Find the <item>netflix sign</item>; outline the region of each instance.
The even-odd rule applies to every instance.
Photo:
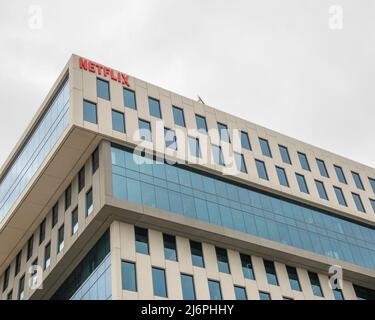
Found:
[[[79,58],[79,65],[80,69],[91,72],[118,82],[129,87],[130,87],[129,82],[128,75],[122,73],[115,70],[96,63],[92,61],[83,58]]]

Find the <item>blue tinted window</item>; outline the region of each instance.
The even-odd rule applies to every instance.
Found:
[[[165,259],[175,261],[177,261],[177,255],[176,240],[175,236],[164,234],[163,233],[164,251]]]
[[[246,173],[247,173],[247,170],[245,160],[243,154],[241,154],[234,152],[234,157],[237,169],[238,170],[241,172]]]
[[[328,200],[328,196],[326,192],[326,190],[324,186],[324,183],[320,181],[316,180],[315,181],[318,192],[319,195],[321,199]]]
[[[140,138],[143,140],[150,141],[152,141],[151,129],[150,122],[143,120],[139,119]]]
[[[112,110],[112,126],[113,130],[120,132],[125,133],[125,125],[124,114],[120,112]]]
[[[123,91],[124,104],[125,106],[136,110],[137,109],[135,93],[134,91],[124,88]]]
[[[212,151],[214,162],[215,164],[223,166],[225,165],[223,155],[222,150],[220,146],[212,145]]]
[[[195,266],[203,268],[205,267],[203,255],[202,245],[201,243],[190,240],[190,245],[192,257],[192,262],[193,266]]]
[[[178,107],[174,106],[172,107],[173,111],[174,120],[175,124],[180,126],[185,127],[185,124],[184,113],[183,109],[182,109]]]
[[[234,286],[236,300],[247,300],[247,296],[245,288],[237,286]]]
[[[340,182],[345,184],[347,183],[346,178],[345,176],[342,168],[336,165],[334,165],[335,170],[337,177],[339,181]]]
[[[166,128],[164,129],[165,135],[165,143],[166,147],[175,150],[177,150],[177,144],[175,131],[171,129]]]
[[[286,266],[289,279],[290,285],[292,290],[299,291],[301,291],[301,287],[300,285],[298,276],[297,271],[295,267]]]
[[[208,280],[209,289],[210,295],[210,299],[213,300],[222,300],[222,297],[220,284],[218,281]]]
[[[194,285],[193,276],[182,274],[181,275],[181,283],[183,295],[183,299],[186,300],[195,300],[196,298],[195,293],[195,289]]]
[[[323,177],[325,177],[329,178],[329,175],[325,165],[324,161],[319,159],[316,159],[317,163],[320,173]]]
[[[242,148],[249,150],[253,149],[251,147],[251,146],[248,134],[246,132],[242,131],[240,132],[241,138],[241,144]]]
[[[264,161],[259,160],[255,160],[258,174],[259,178],[266,180],[268,180],[268,176]]]
[[[269,293],[263,292],[261,291],[259,292],[260,300],[271,300],[271,297]]]
[[[309,277],[313,293],[316,296],[323,297],[323,293],[321,288],[319,279],[317,274],[312,272],[308,272]]]
[[[369,178],[368,178],[373,191],[375,194],[375,179]]]
[[[375,214],[375,200],[371,199],[369,199],[374,212]]]
[[[230,143],[230,138],[228,130],[227,125],[220,123],[218,123],[218,128],[220,140],[223,141]]]
[[[305,177],[303,175],[297,174],[296,175],[297,181],[301,192],[306,193],[308,194],[309,192],[306,182]]]
[[[291,164],[291,161],[287,147],[280,145],[279,146],[280,154],[283,162],[289,164]]]
[[[101,79],[97,78],[97,93],[98,97],[103,99],[110,100],[110,95],[109,82]]]
[[[251,258],[249,255],[241,254],[240,253],[241,262],[244,278],[247,279],[255,280],[255,277],[252,265]]]
[[[159,100],[154,99],[149,97],[148,102],[149,100],[149,109],[150,115],[161,119],[162,117],[161,113],[160,104]]]
[[[264,262],[268,283],[274,285],[278,285],[278,279],[276,273],[274,262],[266,260],[264,260]]]
[[[167,298],[167,290],[166,283],[165,270],[158,268],[153,267],[152,269],[153,287],[154,295],[156,296],[163,297]]]
[[[352,193],[353,199],[356,205],[358,211],[365,213],[366,212],[361,199],[359,195],[355,193]]]
[[[202,157],[201,156],[199,141],[199,139],[194,137],[188,137],[189,143],[190,154],[195,157],[198,158]]]
[[[230,270],[228,258],[227,254],[227,250],[222,248],[215,247],[217,260],[218,262],[218,266],[219,272],[227,273],[230,274]]]
[[[361,179],[359,174],[355,172],[352,171],[352,175],[355,183],[357,187],[358,188],[362,190],[364,190],[364,187]]]
[[[272,157],[272,154],[270,149],[268,140],[261,138],[259,138],[259,140],[262,152],[263,155],[268,157]]]
[[[208,129],[207,128],[206,118],[202,116],[198,115],[196,115],[196,122],[198,131],[199,131],[203,133],[207,133]]]
[[[333,293],[335,298],[335,300],[345,300],[342,292],[340,289],[333,289]]]
[[[147,229],[139,228],[140,227],[135,227],[135,236],[136,252],[148,255],[149,253],[148,231]]]
[[[285,169],[280,167],[276,167],[276,169],[278,177],[280,184],[284,186],[289,187],[289,185],[285,170]]]
[[[97,124],[97,105],[94,103],[84,100],[83,104],[84,112],[84,120],[92,123]]]
[[[375,290],[369,289],[370,288],[361,287],[357,285],[353,285],[356,295],[358,300],[375,300]]]
[[[345,206],[347,206],[346,200],[343,193],[342,189],[334,186],[334,190],[338,201],[340,205]]]
[[[299,159],[302,169],[309,171],[311,171],[309,163],[307,157],[304,153],[298,152],[298,155]]]
[[[136,292],[137,290],[136,271],[136,268],[135,263],[132,262],[122,261],[121,267],[122,279],[122,289],[125,290],[132,291]]]
[[[71,224],[71,233],[72,235],[76,233],[78,230],[78,208],[77,208],[75,209],[74,209],[72,213]]]

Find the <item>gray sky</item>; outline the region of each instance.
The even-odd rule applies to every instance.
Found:
[[[375,0],[352,1],[294,0],[238,0],[234,1],[208,0],[191,0],[79,1],[17,1],[0,1],[0,142],[0,164],[4,161],[28,124],[72,53],[82,55],[183,95],[195,99],[198,93],[209,105],[285,134],[363,163],[375,167],[374,129],[375,109],[374,77],[375,73]],[[329,27],[330,5],[341,5],[343,9],[343,28],[335,31]],[[37,15],[29,12],[31,5],[39,5],[42,10],[42,27],[38,29]]]

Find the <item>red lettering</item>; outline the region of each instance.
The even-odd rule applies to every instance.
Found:
[[[116,81],[116,79],[114,75],[114,70],[112,69],[110,70],[111,78],[112,80]]]
[[[87,71],[87,60],[82,58],[80,58],[79,61],[79,65],[80,69],[83,69]]]
[[[103,67],[101,65],[97,64],[96,66],[98,71],[98,74],[101,75],[102,75]]]
[[[95,64],[90,61],[88,63],[88,70],[93,73],[95,73]]]
[[[106,67],[104,67],[104,76],[107,77],[110,73],[110,69]]]
[[[129,80],[128,76],[124,74],[121,74],[122,80],[122,84],[127,86],[130,87]]]

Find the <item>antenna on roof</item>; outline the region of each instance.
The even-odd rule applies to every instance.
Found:
[[[199,95],[197,95],[198,99],[197,101],[203,104],[205,104],[205,103]]]

